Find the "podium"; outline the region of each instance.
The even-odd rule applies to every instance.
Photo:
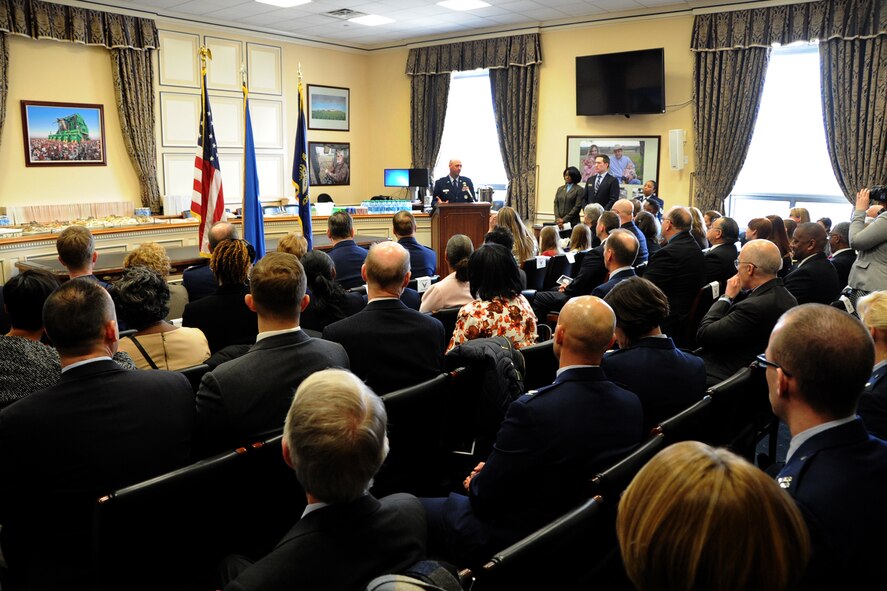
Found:
[[[473,203],[438,203],[431,220],[432,246],[437,255],[437,267],[438,273],[442,278],[451,272],[448,266],[445,255],[447,242],[454,234],[464,234],[470,238],[475,249],[481,245],[489,227],[489,219],[491,204],[487,202],[477,202]]]

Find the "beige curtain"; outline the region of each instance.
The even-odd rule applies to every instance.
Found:
[[[412,168],[425,168],[430,172],[437,160],[440,148],[446,113],[448,95],[450,84],[450,74],[423,74],[411,76],[411,148]],[[423,198],[428,187],[420,191]]]
[[[111,55],[113,80],[122,133],[127,150],[141,182],[141,204],[155,213],[162,213],[162,199],[157,181],[154,101],[152,56],[150,50],[140,51],[129,49],[111,49]]]
[[[0,141],[2,141],[2,134],[4,125],[6,110],[6,102],[8,90],[8,45],[5,33],[0,32]]]
[[[490,79],[498,138],[508,181],[506,200],[513,206],[524,219],[535,220],[537,123],[539,106],[539,64],[490,70]]]

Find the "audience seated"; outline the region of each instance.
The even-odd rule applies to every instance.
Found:
[[[831,254],[830,261],[838,273],[839,285],[842,288],[848,285],[849,277],[850,272],[857,258],[856,252],[849,246],[849,234],[850,222],[842,222],[835,225],[829,234],[829,238],[828,242]]]
[[[736,274],[735,261],[738,255],[735,243],[738,241],[738,224],[731,217],[720,217],[713,221],[707,233],[708,240],[712,246],[705,253],[705,283],[717,281],[722,290],[728,280]]]
[[[702,212],[697,207],[688,207],[687,210],[690,214],[691,218],[691,225],[690,232],[702,251],[710,246],[709,245],[706,236],[707,229]]]
[[[632,233],[622,228],[617,228],[612,231],[604,244],[604,262],[608,272],[609,279],[594,289],[591,294],[603,299],[618,282],[637,276],[632,265],[637,259],[639,243]]]
[[[613,206],[611,210],[619,216],[619,227],[632,233],[636,238],[638,242],[638,248],[636,260],[631,265],[639,265],[648,261],[648,249],[645,237],[643,233],[637,226],[634,221],[634,207],[631,201],[624,199],[619,199]]]
[[[805,223],[811,223],[811,220],[808,209],[801,207],[790,208],[789,217],[799,225]]]
[[[238,239],[221,241],[214,249],[210,264],[219,287],[213,294],[191,302],[186,306],[183,315],[183,326],[199,328],[205,334],[212,354],[229,345],[253,343],[258,331],[257,321],[255,312],[249,309],[244,302],[244,297],[248,292],[247,282],[255,251],[246,241]]]
[[[174,372],[125,371],[110,359],[119,338],[113,303],[107,291],[91,280],[77,279],[67,282],[52,293],[44,304],[44,328],[61,355],[62,375],[58,383],[14,403],[0,412],[0,536],[11,589],[89,589],[94,582],[90,569],[93,507],[98,496],[182,466],[189,459],[194,415],[194,394],[186,377]]]
[[[721,213],[715,210],[709,210],[704,212],[703,217],[705,224],[706,230],[710,230],[716,220],[723,217]]]
[[[785,464],[776,480],[796,501],[807,522],[812,544],[812,554],[806,580],[797,588],[836,589],[878,589],[887,579],[887,565],[880,540],[887,526],[887,511],[883,510],[883,491],[887,489],[887,442],[870,436],[856,413],[857,402],[874,365],[874,348],[868,332],[858,320],[842,311],[820,304],[806,304],[792,309],[782,316],[773,331],[765,354],[759,357],[765,366],[770,398],[774,414],[787,425],[792,437]]]
[[[800,513],[791,500],[765,473],[727,450],[712,448],[700,442],[688,441],[674,444],[659,453],[640,470],[620,500],[616,527],[625,570],[637,591],[684,591],[688,589],[730,591],[764,590],[785,591],[803,588],[797,585],[803,575],[810,551],[807,529]]]
[[[56,246],[59,262],[67,269],[69,278],[83,277],[96,282],[106,288],[109,284],[101,280],[93,274],[93,269],[98,257],[95,247],[94,237],[86,226],[72,225],[62,231],[56,241]]]
[[[686,322],[693,303],[701,287],[705,284],[704,257],[699,245],[690,232],[692,221],[691,215],[687,208],[673,207],[662,221],[662,235],[668,242],[649,262],[643,276],[659,287],[668,297],[670,314],[662,323],[662,330],[673,338],[678,346],[682,345],[681,336],[682,328]]]
[[[345,211],[337,211],[329,216],[327,222],[327,235],[333,245],[328,254],[333,261],[337,272],[337,281],[347,290],[363,284],[361,273],[361,268],[367,256],[367,250],[357,245],[353,240],[355,233],[351,216]]]
[[[386,412],[382,401],[360,380],[345,370],[325,370],[308,377],[295,392],[284,426],[283,454],[305,491],[308,504],[302,517],[269,554],[254,563],[245,557],[230,557],[223,566],[223,583],[225,591],[316,589],[363,589],[370,580],[381,574],[402,571],[425,557],[426,522],[421,506],[415,497],[399,493],[378,500],[369,493],[373,478],[387,455]]]
[[[767,240],[758,239],[746,243],[739,254],[737,272],[727,283],[724,294],[715,302],[701,321],[697,334],[697,342],[702,348],[710,385],[723,380],[753,361],[758,351],[765,347],[769,334],[779,317],[787,310],[797,305],[795,297],[788,292],[776,276],[781,260],[778,249],[775,244]],[[743,297],[740,292],[748,292]]]
[[[307,246],[307,242],[303,235],[297,234],[291,232],[285,235],[278,243],[276,251],[292,254],[301,260],[308,251]]]
[[[115,302],[117,314],[129,328],[138,332],[119,340],[119,349],[130,355],[139,369],[154,369],[177,370],[201,364],[210,356],[209,345],[203,332],[199,328],[177,327],[164,320],[168,315],[170,296],[167,282],[156,271],[144,266],[135,266],[124,270],[122,277],[111,286],[110,291]]]
[[[505,248],[497,244],[484,244],[469,257],[468,274],[471,291],[476,299],[462,306],[457,317],[455,329],[446,351],[469,340],[499,336],[507,337],[517,349],[531,345],[536,342],[536,317],[526,299],[520,292],[520,281],[517,264]]]
[[[184,270],[182,282],[186,289],[189,302],[194,302],[206,296],[214,294],[219,286],[209,260],[205,263],[189,267]],[[237,228],[228,222],[221,221],[212,225],[208,234],[208,247],[211,255],[214,251],[215,247],[224,240],[238,240]]]
[[[642,408],[637,396],[609,381],[599,366],[604,353],[614,341],[615,318],[611,309],[599,298],[585,296],[572,299],[563,307],[554,336],[554,353],[558,357],[560,370],[554,384],[523,396],[511,404],[489,457],[477,466],[464,483],[468,496],[453,493],[448,498],[422,499],[428,516],[429,552],[462,565],[476,565],[580,503],[586,480],[639,442],[642,436]]]
[[[635,218],[635,223],[644,235],[647,243],[648,253],[648,259],[661,249],[659,242],[661,229],[661,225],[656,216],[646,211],[640,211]]]
[[[583,223],[581,223],[574,226],[571,232],[569,243],[566,248],[569,253],[583,252],[593,247],[592,246],[591,229]]]
[[[352,315],[363,309],[365,302],[362,294],[346,291],[336,280],[336,271],[333,261],[325,252],[318,250],[313,250],[303,256],[301,260],[307,281],[307,292],[310,297],[309,303],[302,311],[300,318],[300,326],[304,329],[314,330],[322,332],[327,325]]]
[[[757,239],[769,239],[772,232],[772,224],[770,220],[766,218],[753,218],[748,223],[745,235],[746,241],[749,241]]]
[[[513,236],[514,242],[513,254],[518,264],[533,258],[539,254],[538,244],[534,236],[527,228],[518,213],[511,206],[505,206],[499,210],[496,222],[498,226],[502,226],[509,230]]]
[[[776,244],[779,249],[782,259],[782,267],[777,276],[784,279],[791,271],[793,264],[793,253],[783,220],[779,216],[773,215],[769,215],[765,218],[771,221],[771,230],[768,239]]]
[[[796,229],[798,224],[792,219],[789,218],[781,220],[785,229],[788,240],[790,241],[793,236],[794,232]]]
[[[162,245],[154,242],[141,243],[141,245],[127,254],[123,262],[124,269],[137,266],[150,268],[166,281],[171,269],[170,259]],[[185,307],[189,301],[187,289],[180,283],[168,284],[169,297],[168,304],[169,309],[165,318],[171,320],[181,318]],[[130,328],[135,328],[134,326],[126,325]]]
[[[563,251],[561,247],[559,234],[557,226],[544,226],[540,233],[540,243],[539,247],[541,256],[551,257],[563,254]]]
[[[812,222],[800,224],[794,234],[791,243],[794,258],[798,261],[796,267],[785,277],[785,288],[794,295],[799,304],[814,303],[829,304],[836,300],[841,290],[837,271],[833,265],[829,263],[824,251],[827,240],[826,232],[820,224]]]
[[[392,219],[393,225],[393,232],[397,240],[410,254],[411,273],[413,277],[421,277],[432,276],[436,274],[436,254],[432,249],[420,244],[415,237],[416,229],[415,218],[411,212],[404,210],[395,213]]]
[[[600,216],[605,211],[602,205],[595,203],[591,203],[586,205],[583,211],[583,221],[590,231],[591,235],[591,242],[590,247],[593,248],[599,245],[600,241],[596,235],[596,230]]]
[[[858,403],[858,413],[869,433],[887,441],[887,380],[883,379],[887,373],[887,292],[876,291],[860,299],[857,304],[857,310],[862,321],[872,337],[875,349],[875,365],[871,376],[866,384]]]
[[[706,388],[706,373],[704,361],[695,355],[676,348],[672,339],[662,333],[659,325],[668,315],[668,301],[663,292],[646,279],[635,277],[621,282],[608,293],[605,300],[616,316],[615,337],[620,349],[606,353],[600,365],[608,378],[639,396],[644,412],[644,431],[648,431],[660,422],[697,402],[704,396]]]
[[[468,279],[468,260],[473,252],[473,245],[469,237],[457,233],[448,240],[445,254],[448,265],[452,272],[437,283],[430,285],[422,295],[419,311],[424,313],[437,311],[442,308],[460,306],[473,300]]]
[[[257,314],[259,329],[255,344],[242,356],[222,364],[203,376],[197,395],[197,414],[195,448],[201,457],[264,439],[280,429],[295,389],[312,373],[330,367],[349,368],[349,360],[341,345],[310,337],[299,327],[300,313],[308,298],[305,294],[306,280],[302,265],[294,255],[276,252],[267,254],[255,266],[251,275],[250,292],[245,299],[247,306]]]
[[[384,242],[373,245],[361,270],[362,277],[367,283],[368,304],[363,310],[354,315],[329,325],[323,330],[323,338],[343,345],[348,354],[353,372],[365,381],[375,391],[382,394],[419,383],[440,374],[442,364],[442,357],[446,342],[442,324],[436,319],[407,307],[399,298],[410,278],[409,253],[396,242]]]

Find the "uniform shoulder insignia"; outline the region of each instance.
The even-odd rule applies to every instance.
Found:
[[[781,489],[786,489],[790,488],[792,481],[792,476],[786,476],[784,477],[780,477],[776,480]]]

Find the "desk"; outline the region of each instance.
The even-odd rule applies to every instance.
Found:
[[[121,276],[123,269],[123,261],[128,252],[120,251],[102,252],[93,273],[104,281],[113,281]],[[200,257],[197,245],[187,246],[170,247],[166,249],[171,261],[173,275],[181,274],[185,268],[207,261],[207,257]],[[37,269],[51,272],[62,281],[67,280],[67,271],[55,256],[32,258],[16,262],[15,267],[20,271],[31,269]],[[387,237],[366,236],[356,235],[354,239],[357,244],[366,248],[375,243],[386,241]],[[328,237],[315,235],[314,240],[314,249],[328,251],[333,247]],[[266,250],[272,253],[276,248],[279,239],[268,239],[266,243]]]

